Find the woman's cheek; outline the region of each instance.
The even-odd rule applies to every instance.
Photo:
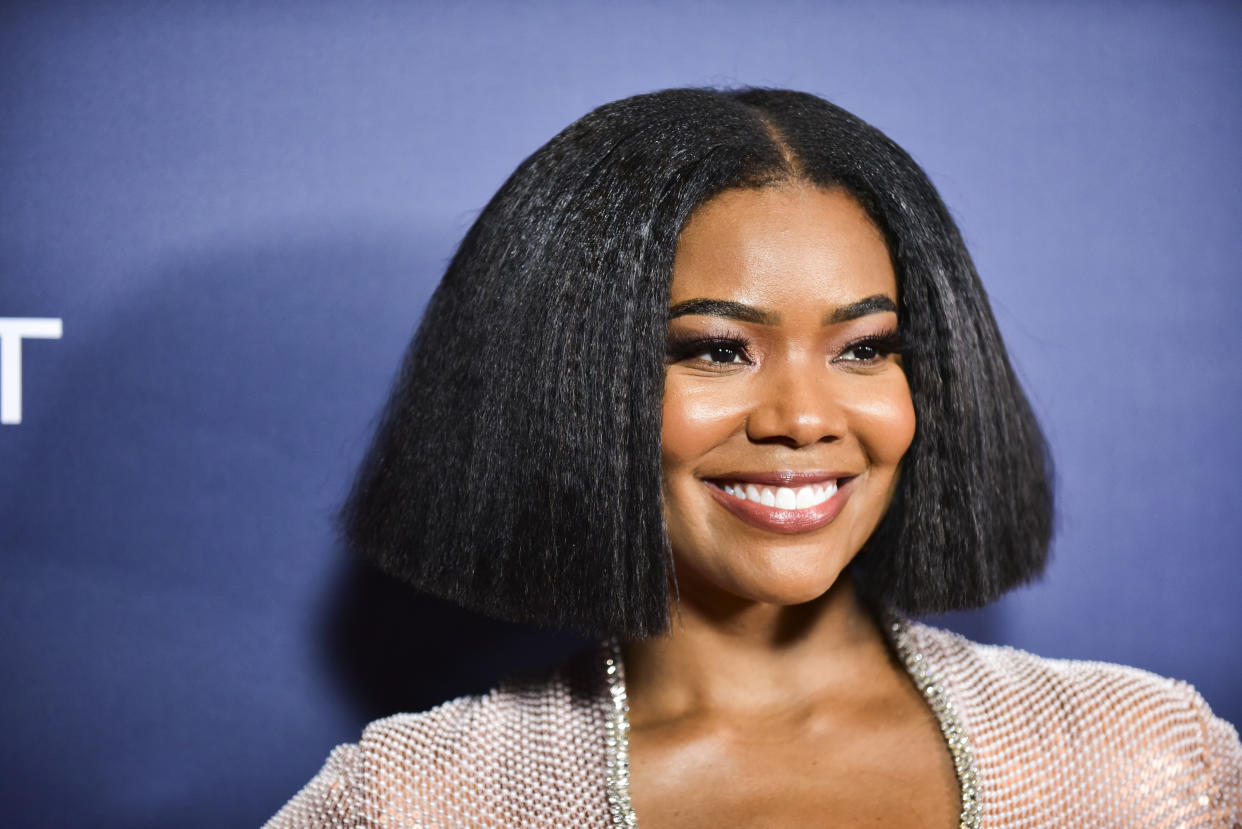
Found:
[[[908,386],[903,376],[899,380],[894,380],[885,393],[872,395],[863,400],[857,401],[853,409],[853,417],[858,435],[873,463],[896,465],[902,459],[912,443],[916,427],[916,415]]]
[[[666,383],[662,415],[662,451],[667,474],[671,465],[695,464],[715,447],[724,443],[744,426],[746,407],[736,391],[723,388],[724,383],[701,383],[679,382],[670,378]]]

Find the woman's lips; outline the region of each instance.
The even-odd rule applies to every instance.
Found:
[[[839,477],[786,473],[765,473],[704,481],[714,499],[742,521],[755,527],[777,533],[791,534],[809,532],[827,525],[839,514],[850,494],[854,477]]]

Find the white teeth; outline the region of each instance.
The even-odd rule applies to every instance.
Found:
[[[838,492],[837,482],[833,480],[823,484],[808,485],[799,488],[759,486],[755,484],[724,484],[720,487],[728,494],[740,500],[756,502],[768,507],[774,507],[784,510],[802,510],[817,506],[832,498]]]

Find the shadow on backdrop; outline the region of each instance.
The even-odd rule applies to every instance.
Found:
[[[556,666],[576,650],[593,645],[591,640],[574,634],[497,621],[421,594],[359,560],[348,560],[327,604],[322,640],[329,663],[328,671],[341,681],[358,715],[366,721],[392,713],[421,711],[460,695],[485,692],[505,677]]]

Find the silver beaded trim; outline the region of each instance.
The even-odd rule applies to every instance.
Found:
[[[629,781],[629,731],[628,706],[620,644],[614,639],[607,643],[604,663],[610,703],[606,718],[607,796],[612,825],[619,827],[637,827],[637,819],[631,804]]]
[[[960,829],[978,829],[982,825],[983,807],[982,791],[969,742],[958,718],[955,706],[924,658],[911,641],[908,632],[908,621],[893,614],[886,614],[884,629],[889,639],[909,674],[933,711],[952,757],[961,792]]]
[[[955,705],[908,636],[906,620],[890,614],[885,617],[884,629],[905,668],[928,703],[938,723],[952,757],[961,792],[960,829],[978,829],[982,825],[983,807],[981,787],[968,740],[958,718]],[[620,827],[637,827],[637,819],[632,806],[629,787],[628,699],[625,686],[620,644],[614,639],[607,643],[604,665],[611,704],[606,717],[607,773],[607,793],[612,825]]]

